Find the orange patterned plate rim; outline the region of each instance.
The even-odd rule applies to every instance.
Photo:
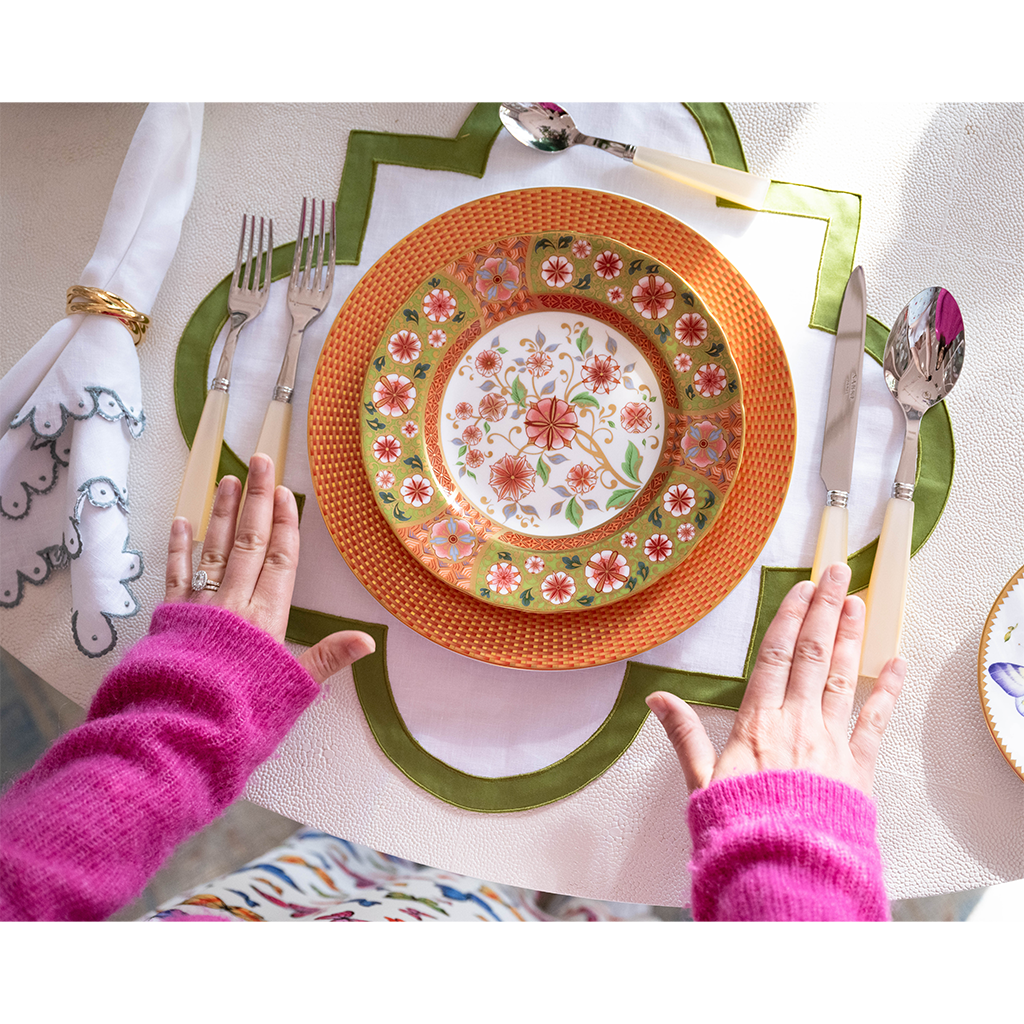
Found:
[[[743,451],[742,385],[725,336],[690,285],[654,257],[603,235],[543,231],[491,240],[430,273],[394,310],[367,368],[361,415],[364,464],[380,513],[412,555],[441,580],[483,601],[526,613],[565,614],[630,599],[677,570],[709,536],[731,492]]]
[[[551,187],[499,192],[452,209],[416,229],[385,253],[363,276],[342,307],[325,341],[312,383],[309,405],[308,440],[311,475],[321,513],[340,554],[369,593],[402,622],[432,641],[468,657],[499,666],[533,670],[568,670],[617,662],[660,645],[698,621],[727,596],[755,562],[780,515],[792,472],[796,438],[795,399],[790,371],[780,339],[764,307],[743,277],[706,239],[671,215],[628,197],[588,189]],[[493,238],[559,231],[608,236],[640,252],[651,254],[693,288],[726,336],[743,385],[744,427],[743,461],[714,531],[681,568],[629,600],[597,609],[551,615],[529,615],[480,601],[440,580],[410,554],[381,515],[363,464],[360,421],[366,367],[396,308],[434,270]]]

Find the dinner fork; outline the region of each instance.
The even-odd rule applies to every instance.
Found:
[[[326,203],[321,199],[319,203],[319,233],[317,229],[317,200],[312,200],[307,234],[307,198],[302,201],[300,222],[287,294],[287,305],[292,321],[291,332],[278,379],[262,425],[255,451],[269,455],[274,462],[276,485],[283,480],[292,411],[292,401],[299,353],[305,331],[325,309],[332,294],[335,265],[335,202],[330,203],[330,227],[326,227]]]
[[[272,274],[273,220],[260,217],[258,243],[255,216],[244,215],[236,263],[231,279],[227,301],[230,327],[212,386],[207,395],[185,470],[175,515],[187,517],[191,523],[194,541],[202,541],[205,537],[211,510],[227,412],[232,361],[241,329],[263,310],[269,294]],[[265,228],[268,243],[264,249]]]

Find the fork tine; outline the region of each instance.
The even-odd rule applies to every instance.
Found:
[[[291,275],[291,284],[297,284],[299,277],[299,273],[303,248],[306,218],[307,200],[304,196],[302,204],[300,218],[300,223],[296,242]]]
[[[250,290],[254,291],[258,291],[260,287],[261,273],[262,265],[264,261],[264,251],[263,247],[265,220],[261,215],[260,222],[259,244],[256,253],[256,258],[253,265],[252,270],[251,282],[249,286]],[[255,237],[255,217],[253,223],[253,234]]]
[[[248,243],[248,248],[244,273],[241,284],[247,291],[251,287],[250,283],[253,257],[253,247],[255,240],[255,216],[251,215]]]
[[[271,286],[272,272],[272,261],[274,244],[273,241],[273,218],[269,218],[268,223],[268,244],[264,264],[265,270],[261,292],[266,290]]]
[[[336,258],[336,236],[335,231],[336,203],[332,201],[331,208],[330,242],[329,255],[329,265],[326,286],[331,288],[333,281]]]
[[[325,211],[324,201],[321,199],[320,208],[320,221],[319,244],[317,254],[317,261],[315,279],[315,284],[318,291],[322,286],[322,278],[324,254]]]
[[[232,277],[232,287],[240,286],[243,252],[246,234],[247,222],[247,215],[243,215],[242,228],[234,273]]]

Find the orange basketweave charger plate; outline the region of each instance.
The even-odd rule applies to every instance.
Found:
[[[707,240],[668,214],[623,196],[576,188],[534,188],[492,195],[446,212],[412,232],[381,257],[354,288],[328,334],[313,379],[309,403],[308,442],[313,486],[328,530],[352,571],[374,598],[410,628],[450,650],[496,666],[541,670],[564,670],[596,666],[626,659],[667,641],[699,620],[728,595],[754,563],[781,513],[792,471],[796,440],[796,412],[792,380],[781,341],[765,309],[743,277]],[[622,602],[540,616],[485,601],[446,582],[411,554],[384,516],[366,471],[363,449],[364,389],[372,357],[395,314],[430,273],[492,239],[546,233],[602,235],[651,256],[689,285],[723,332],[742,383],[743,457],[712,531],[676,570]]]

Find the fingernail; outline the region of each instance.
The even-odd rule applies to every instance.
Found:
[[[863,601],[859,597],[851,596],[846,599],[845,608],[846,613],[849,618],[854,621],[858,621],[865,616],[865,606]]]
[[[376,649],[376,644],[372,637],[365,635],[364,636],[348,641],[346,645],[346,653],[353,662],[374,653]]]
[[[809,602],[816,590],[815,584],[808,580],[804,580],[797,584],[792,591],[795,597],[805,602]]]
[[[240,486],[240,482],[236,477],[230,476],[225,476],[220,481],[218,485],[218,493],[222,493],[229,496],[234,493],[236,486]]]
[[[848,584],[851,578],[852,573],[847,563],[837,563],[832,566],[830,570],[832,577],[837,583],[844,584]]]
[[[272,461],[265,453],[255,453],[250,461],[250,471],[262,475],[268,474],[272,467]]]
[[[651,694],[646,699],[646,704],[662,724],[668,711],[663,698],[657,694]]]
[[[906,659],[901,656],[898,656],[893,659],[892,669],[897,678],[904,679],[907,673],[908,667],[908,663]]]
[[[176,537],[182,537],[187,531],[189,520],[185,517],[179,517],[174,518],[172,522],[171,531],[172,535]]]

